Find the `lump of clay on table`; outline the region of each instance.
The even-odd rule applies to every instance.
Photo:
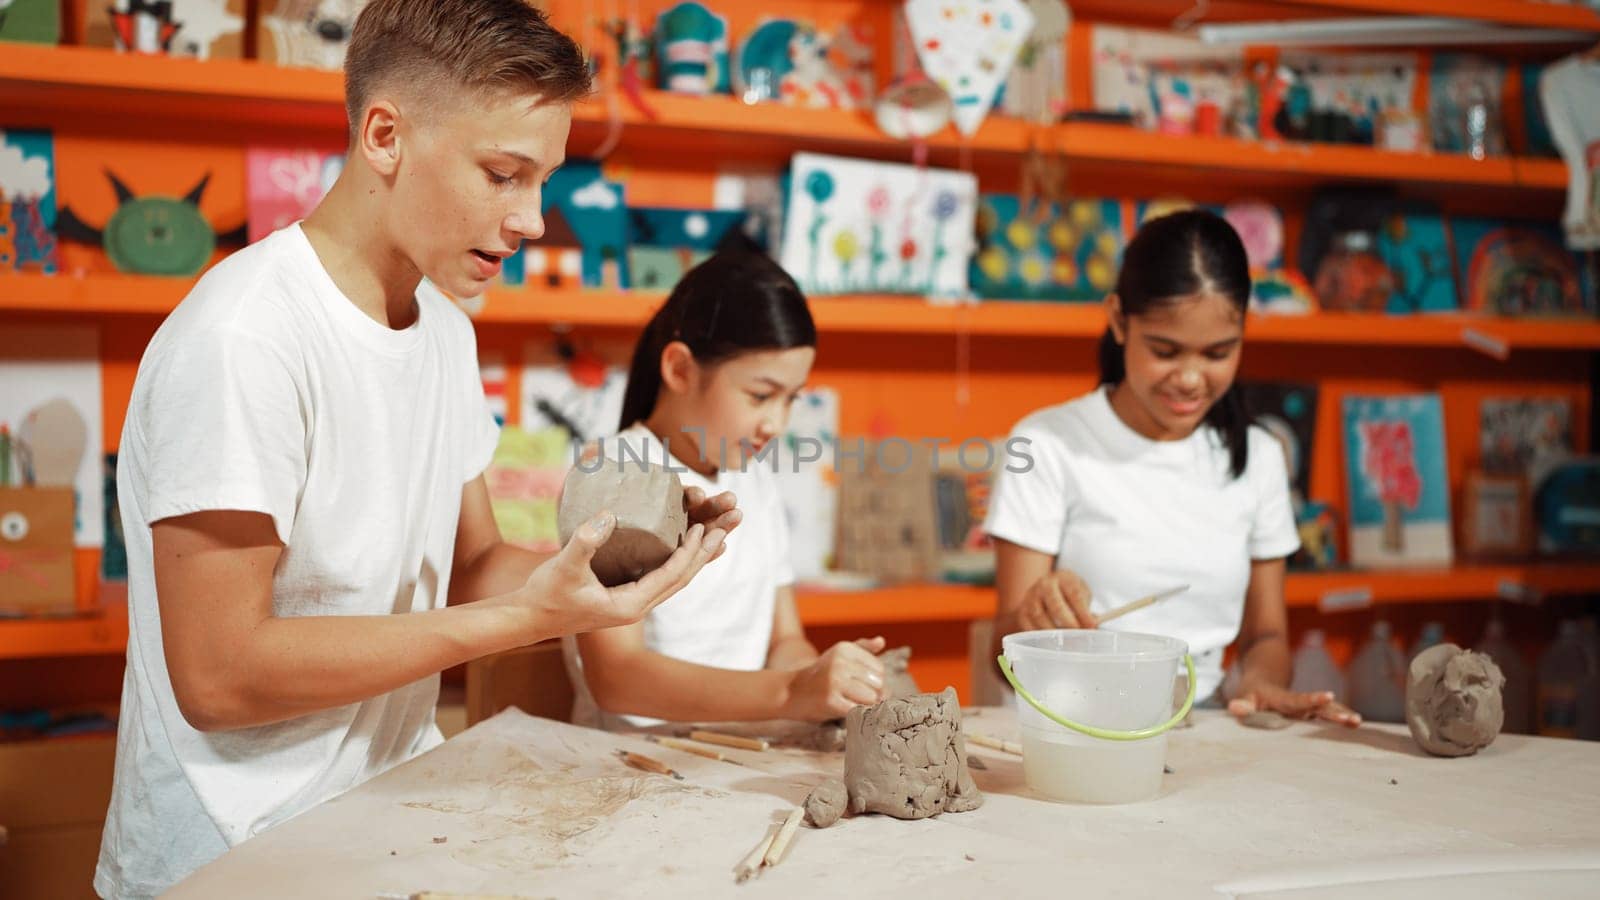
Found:
[[[1485,654],[1464,650],[1453,644],[1440,644],[1423,651],[1410,663],[1406,694],[1406,720],[1415,741],[1425,752],[1450,757],[1470,755],[1491,744],[1503,726],[1504,714],[1502,695],[1505,679],[1497,665]]]
[[[904,819],[919,819],[945,812],[960,812],[978,808],[983,799],[968,771],[959,702],[953,687],[938,694],[927,693],[886,700],[871,707],[857,706],[846,717],[845,780],[851,813],[876,812]]]
[[[1292,720],[1275,711],[1265,710],[1257,710],[1241,717],[1240,723],[1248,727],[1269,730],[1276,730],[1285,728],[1292,724]]]
[[[845,810],[848,799],[848,794],[844,783],[837,779],[828,779],[816,786],[805,799],[803,804],[807,818],[816,828],[827,828],[837,822]]]
[[[688,525],[682,484],[675,473],[662,466],[630,460],[623,462],[606,458],[596,471],[587,472],[575,465],[564,481],[557,523],[561,543],[566,544],[579,527],[606,509],[617,518],[614,532],[595,554],[590,565],[601,583],[609,587],[634,581],[663,564],[679,545]]]

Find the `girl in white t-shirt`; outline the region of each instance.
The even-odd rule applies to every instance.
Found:
[[[882,638],[837,643],[820,655],[804,634],[795,604],[786,517],[775,481],[775,447],[765,446],[783,433],[791,405],[807,380],[815,357],[816,330],[805,300],[795,282],[771,258],[752,252],[723,252],[688,271],[641,335],[633,356],[618,435],[601,442],[601,453],[610,460],[670,463],[686,487],[736,494],[742,515],[739,527],[729,533],[724,557],[707,565],[693,582],[638,624],[580,635],[568,659],[578,697],[573,719],[582,724],[624,728],[653,721],[826,720],[843,716],[853,705],[874,703],[883,698]]]
[[[1285,560],[1299,545],[1282,447],[1265,430],[1251,425],[1234,383],[1242,351],[1244,318],[1251,286],[1245,250],[1230,224],[1207,211],[1185,211],[1146,222],[1126,248],[1115,292],[1104,303],[1110,325],[1100,345],[1101,386],[1086,396],[1032,413],[1017,424],[1012,438],[1025,440],[1027,459],[999,475],[985,528],[996,542],[998,602],[994,654],[1004,634],[1036,629],[1096,627],[1098,616],[1125,603],[1184,584],[1189,590],[1106,625],[1119,630],[1164,634],[1185,640],[1195,658],[1200,699],[1220,695],[1223,650],[1237,638],[1241,676],[1228,708],[1237,716],[1260,710],[1356,725],[1361,720],[1329,693],[1290,692],[1291,661],[1284,594]]]

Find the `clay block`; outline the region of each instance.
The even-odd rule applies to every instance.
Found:
[[[608,459],[592,473],[575,466],[565,478],[557,520],[560,539],[564,546],[579,527],[605,509],[616,516],[616,527],[608,541],[596,553],[590,565],[600,582],[609,587],[634,581],[663,564],[680,543],[688,525],[683,486],[675,473],[661,466],[629,460],[624,463]]]
[[[1470,755],[1491,744],[1502,728],[1504,720],[1502,696],[1505,678],[1491,658],[1484,654],[1464,650],[1453,644],[1440,644],[1423,651],[1410,663],[1406,694],[1406,720],[1415,741],[1425,751],[1435,755],[1451,757]]]
[[[851,813],[876,812],[904,819],[919,819],[945,812],[959,812],[978,808],[983,799],[968,771],[959,702],[953,687],[938,694],[925,693],[890,699],[870,707],[856,706],[846,717],[845,779]]]

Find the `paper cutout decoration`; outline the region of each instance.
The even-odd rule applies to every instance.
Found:
[[[1456,273],[1460,286],[1463,309],[1513,316],[1580,315],[1591,312],[1585,305],[1576,258],[1564,245],[1559,227],[1552,223],[1532,221],[1503,222],[1481,219],[1453,218],[1451,227],[1456,254]]]
[[[203,59],[238,59],[244,57],[245,0],[80,0],[79,14],[84,30],[82,41],[89,46],[114,48],[121,52]]]
[[[0,42],[17,42],[53,45],[61,41],[61,0],[12,0],[8,3],[0,4]]]
[[[630,285],[638,290],[670,291],[687,270],[707,258],[729,232],[740,227],[747,217],[742,211],[641,208],[628,211],[630,230],[628,256]]]
[[[340,175],[346,159],[342,153],[255,147],[246,149],[248,240],[252,243],[309,215]]]
[[[1424,563],[1447,564],[1452,558],[1449,486],[1446,471],[1442,404],[1437,393],[1405,396],[1369,397],[1349,395],[1344,398],[1344,438],[1349,494],[1351,563],[1356,566],[1378,567]]]
[[[747,103],[775,100],[800,107],[846,109],[853,108],[860,103],[861,85],[848,86],[845,76],[835,69],[830,52],[831,42],[808,23],[787,19],[771,19],[758,26],[740,47],[733,69],[734,91]],[[870,81],[865,89],[870,92]]]
[[[345,53],[356,18],[368,0],[262,0],[258,27],[258,56],[261,60],[287,66],[326,69],[342,68]]]
[[[698,95],[727,93],[730,88],[728,49],[728,26],[726,20],[698,2],[683,2],[662,13],[657,19],[655,33],[657,68],[661,87],[674,92]]]
[[[963,296],[967,291],[977,193],[975,177],[967,173],[803,153],[796,155],[791,166],[789,200],[783,232],[781,262],[807,293],[879,292]]]
[[[1066,65],[1066,37],[1071,25],[1071,14],[1062,0],[1027,0],[1028,8],[1034,19],[1034,24],[1006,81],[1000,103],[1002,110],[1009,115],[1040,122],[1057,122],[1068,109],[1068,73]]]
[[[159,195],[135,196],[116,174],[108,170],[105,177],[118,199],[118,206],[104,226],[98,228],[80,220],[70,208],[62,208],[60,215],[61,234],[84,243],[101,243],[117,271],[155,275],[194,275],[207,265],[218,244],[218,236],[199,209],[210,178],[209,172],[182,198]]]
[[[1438,213],[1405,213],[1391,216],[1378,233],[1377,251],[1392,272],[1394,285],[1386,309],[1391,313],[1437,312],[1455,310],[1457,303],[1453,261],[1444,219]]]
[[[50,133],[42,131],[0,131],[0,271],[15,270],[54,273],[58,266],[56,247],[56,199],[53,145]]]
[[[630,286],[627,267],[628,223],[622,184],[605,178],[597,161],[574,160],[555,173],[544,188],[542,199],[545,233],[538,241],[528,242],[504,264],[501,277],[504,284],[519,285],[528,282],[551,288],[581,287],[620,289]]]
[[[1071,301],[1100,301],[1114,289],[1123,243],[1121,202],[1113,200],[1078,199],[1062,205],[1051,204],[1025,213],[1015,195],[995,194],[982,196],[977,218],[979,248],[971,268],[971,287],[979,297],[997,299]]]
[[[949,94],[954,105],[953,121],[963,134],[972,136],[985,118],[1033,25],[1033,17],[1022,0],[907,0],[906,19],[924,70]]]
[[[0,332],[0,422],[8,425],[14,443],[30,448],[24,453],[13,453],[12,483],[24,483],[29,475],[38,486],[71,487],[76,495],[72,530],[76,547],[99,547],[103,539],[103,506],[101,369],[99,333],[92,327],[8,323]]]

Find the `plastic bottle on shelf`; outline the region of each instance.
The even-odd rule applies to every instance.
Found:
[[[1340,702],[1346,701],[1346,687],[1344,675],[1326,649],[1324,632],[1319,629],[1310,629],[1303,635],[1302,640],[1293,657],[1293,675],[1290,689],[1299,692],[1331,691]]]
[[[1569,619],[1561,622],[1557,637],[1540,659],[1537,695],[1537,730],[1540,735],[1573,738],[1577,736],[1579,720],[1579,694],[1584,682],[1590,675],[1589,659],[1578,622]]]
[[[1349,703],[1366,721],[1399,723],[1404,721],[1404,708],[1406,659],[1401,650],[1393,644],[1391,626],[1387,621],[1379,620],[1373,624],[1369,637],[1352,660],[1346,674],[1349,685]]]
[[[1523,655],[1507,637],[1504,622],[1496,616],[1487,623],[1484,635],[1475,649],[1489,656],[1501,670],[1506,679],[1502,694],[1505,717],[1502,731],[1507,733],[1528,734],[1533,732],[1534,686],[1530,669]]]
[[[1431,647],[1444,642],[1445,638],[1444,624],[1435,621],[1425,623],[1417,639],[1411,647],[1406,658],[1408,668],[1411,661],[1415,659],[1418,654]]]

